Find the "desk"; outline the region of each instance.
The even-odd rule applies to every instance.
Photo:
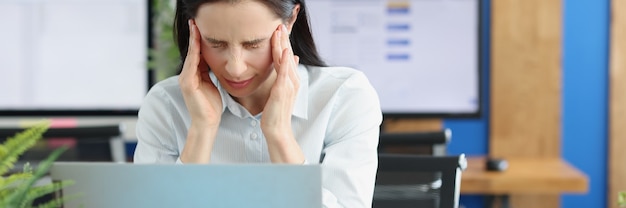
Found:
[[[560,158],[507,158],[509,168],[502,172],[497,172],[485,171],[485,157],[467,157],[468,167],[463,171],[461,181],[461,194],[475,194],[488,195],[490,200],[497,196],[502,196],[503,207],[508,207],[508,196],[512,194],[552,194],[575,193],[586,193],[588,190],[588,179],[586,175]]]

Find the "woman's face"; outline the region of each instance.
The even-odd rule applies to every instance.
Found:
[[[227,3],[221,2],[205,4],[199,7],[195,21],[201,35],[201,54],[204,59],[225,89],[235,98],[244,98],[257,95],[267,95],[275,79],[276,74],[272,64],[271,41],[273,33],[282,22],[271,10],[261,3],[254,1],[241,1],[237,3]]]

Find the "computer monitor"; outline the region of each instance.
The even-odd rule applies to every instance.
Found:
[[[149,0],[144,0],[1,0],[0,8],[0,79],[0,115],[9,116],[35,115],[39,116],[58,115],[135,115],[150,85],[149,72],[147,67],[149,39]]]
[[[363,71],[379,94],[383,115],[393,117],[479,117],[481,108],[480,89],[480,0],[307,0],[307,4],[314,39],[323,59],[330,65],[348,66]]]

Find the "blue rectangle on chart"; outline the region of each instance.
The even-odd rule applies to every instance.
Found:
[[[387,30],[392,31],[408,31],[410,29],[410,25],[407,23],[391,23],[387,25]]]
[[[400,53],[402,54],[387,54],[387,60],[392,61],[406,61],[410,59],[410,55],[408,54]]]
[[[387,13],[391,15],[405,14],[409,14],[409,10],[410,11],[408,7],[396,7],[394,8],[387,8]]]
[[[387,45],[390,46],[406,46],[410,45],[410,40],[408,39],[388,39],[387,41]]]

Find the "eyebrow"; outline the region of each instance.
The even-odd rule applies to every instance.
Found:
[[[247,45],[252,45],[257,44],[264,41],[268,39],[269,38],[256,38],[251,40],[243,41],[242,44]],[[215,44],[224,44],[228,42],[221,40],[220,40],[213,38],[207,37],[209,38],[204,38],[209,42]]]

